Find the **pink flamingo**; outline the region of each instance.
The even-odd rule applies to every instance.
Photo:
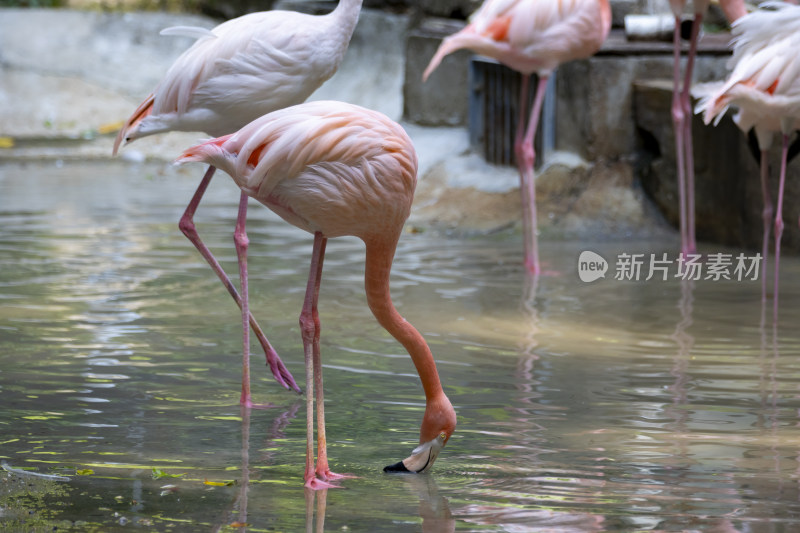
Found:
[[[525,265],[533,273],[540,273],[538,254],[534,174],[535,154],[533,144],[548,79],[559,64],[572,60],[589,57],[599,49],[609,32],[611,23],[611,8],[608,0],[487,0],[472,16],[467,26],[444,40],[431,60],[423,75],[423,80],[427,79],[445,56],[459,49],[465,48],[497,60],[522,74],[523,79],[515,144],[515,151],[521,179]],[[537,73],[539,81],[527,128],[525,124],[530,74]]]
[[[389,275],[397,244],[410,211],[416,182],[417,160],[413,145],[403,129],[380,113],[345,103],[323,101],[302,104],[271,113],[252,122],[236,133],[190,148],[181,155],[177,162],[203,161],[230,174],[244,193],[256,199],[291,224],[314,235],[310,272],[300,322],[305,358],[307,397],[307,439],[305,485],[313,489],[336,487],[330,482],[344,476],[330,472],[327,458],[320,340],[320,325],[317,307],[325,248],[328,238],[348,235],[358,237],[366,243],[365,284],[368,306],[380,324],[406,348],[419,374],[426,397],[426,407],[420,431],[420,444],[409,457],[386,469],[421,472],[429,469],[455,429],[457,416],[442,388],[430,349],[421,334],[398,313],[392,303],[389,288]],[[313,468],[313,392],[316,398],[318,457]]]
[[[740,108],[734,120],[744,132],[754,128],[761,152],[761,184],[764,203],[763,217],[764,223],[763,256],[766,261],[773,208],[768,189],[767,151],[770,147],[775,132],[782,135],[782,151],[777,206],[775,217],[774,313],[777,317],[780,244],[783,230],[782,207],[790,134],[800,126],[800,7],[782,2],[769,2],[768,6],[775,10],[760,10],[742,17],[733,24],[734,42],[733,69],[728,79],[706,95],[697,106],[697,112],[703,112],[706,125],[715,119],[719,120],[730,105]]]
[[[223,23],[212,29],[185,27],[170,28],[161,32],[166,35],[185,35],[198,38],[195,44],[177,59],[155,90],[134,112],[119,132],[112,152],[116,154],[121,144],[149,135],[170,131],[201,131],[213,136],[232,133],[263,114],[303,102],[321,85],[335,73],[344,55],[357,22],[362,0],[341,0],[334,11],[324,16],[315,16],[289,11],[273,11],[253,13]],[[207,171],[179,223],[180,228],[211,266],[241,309],[243,326],[243,363],[241,405],[251,406],[249,367],[249,322],[265,352],[267,362],[276,380],[282,385],[300,392],[299,388],[250,312],[247,297],[247,237],[245,231],[247,195],[241,195],[234,238],[239,264],[242,297],[198,234],[192,219],[215,171],[213,165]]]
[[[681,88],[680,59],[681,54],[680,37],[681,15],[688,0],[670,0],[670,5],[675,18],[675,25],[673,41],[674,52],[672,116],[675,134],[679,201],[679,220],[681,239],[681,252],[685,254],[696,253],[695,222],[693,143],[691,125],[692,112],[690,98],[690,92],[699,34],[703,19],[709,7],[710,0],[693,0],[694,18],[682,87]],[[743,0],[720,0],[720,5],[729,22],[733,22],[747,13]]]

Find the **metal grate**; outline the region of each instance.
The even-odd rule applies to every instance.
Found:
[[[516,166],[514,147],[519,109],[522,75],[492,59],[476,55],[470,62],[469,75],[470,89],[468,123],[470,142],[473,148],[480,152],[488,163]],[[553,82],[556,76],[552,76],[546,95],[539,126],[534,141],[534,145],[537,155],[536,161],[537,167],[543,163],[545,154],[552,146],[553,142],[546,142],[553,137],[554,114]],[[530,81],[527,108],[529,112],[535,93],[537,78],[534,74]]]

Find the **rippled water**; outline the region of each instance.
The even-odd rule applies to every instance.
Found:
[[[358,240],[331,240],[321,295],[329,448],[333,470],[357,474],[344,488],[311,495],[302,488],[305,436],[303,398],[278,387],[267,373],[254,342],[253,391],[255,401],[272,403],[270,409],[245,411],[239,409],[240,343],[237,307],[175,225],[203,170],[195,166],[179,171],[163,166],[6,164],[0,168],[0,455],[7,468],[68,477],[26,493],[26,484],[43,478],[7,472],[0,476],[0,525],[100,531],[140,529],[161,531],[246,530],[255,531],[692,531],[797,531],[800,527],[800,310],[800,260],[790,256],[783,259],[779,323],[773,325],[771,292],[763,314],[758,281],[616,281],[613,263],[606,279],[586,284],[577,279],[577,255],[586,247],[611,260],[623,253],[672,253],[676,243],[542,243],[547,273],[534,283],[521,269],[519,235],[459,239],[409,232],[401,242],[393,273],[393,297],[400,311],[423,332],[433,349],[447,393],[458,411],[460,425],[430,476],[388,476],[380,468],[405,456],[416,442],[424,400],[412,365],[402,348],[375,323],[362,296],[363,248]],[[302,352],[298,324],[312,239],[253,203],[249,222],[252,309],[291,371],[302,385]],[[238,193],[224,176],[217,177],[197,217],[199,230],[230,272],[236,269],[231,237]],[[154,472],[181,476],[154,479]]]

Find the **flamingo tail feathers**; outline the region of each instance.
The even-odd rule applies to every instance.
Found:
[[[230,170],[230,165],[225,163],[230,161],[232,156],[235,157],[236,153],[231,153],[222,146],[234,134],[230,134],[222,137],[215,138],[194,146],[184,151],[175,161],[175,163],[200,162],[204,162],[219,168],[224,171]]]

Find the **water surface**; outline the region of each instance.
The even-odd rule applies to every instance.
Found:
[[[0,164],[0,458],[12,469],[68,477],[64,482],[4,471],[0,491],[0,523],[15,529],[200,531],[215,530],[300,531],[794,531],[800,528],[798,397],[800,393],[800,260],[790,256],[782,260],[779,323],[773,323],[771,289],[763,312],[760,281],[615,281],[613,259],[623,253],[673,253],[676,242],[544,242],[541,251],[548,274],[531,281],[521,267],[518,234],[453,239],[425,232],[404,234],[393,270],[392,293],[399,311],[422,331],[434,351],[445,388],[459,415],[459,427],[429,476],[384,475],[381,467],[404,457],[416,443],[424,402],[413,366],[404,351],[370,316],[363,294],[363,244],[351,238],[330,241],[320,300],[331,469],[360,476],[315,497],[302,487],[305,440],[304,398],[280,388],[267,372],[257,343],[253,344],[253,396],[269,409],[242,411],[238,406],[241,354],[238,311],[224,289],[176,226],[203,169],[195,166],[178,171],[159,164]],[[302,387],[302,348],[298,326],[312,239],[251,202],[249,225],[252,310]],[[238,194],[226,176],[216,177],[196,219],[200,232],[229,272],[236,272],[232,235]],[[583,284],[577,276],[577,256],[588,247],[613,262],[605,279]],[[703,252],[743,252],[707,246]]]

